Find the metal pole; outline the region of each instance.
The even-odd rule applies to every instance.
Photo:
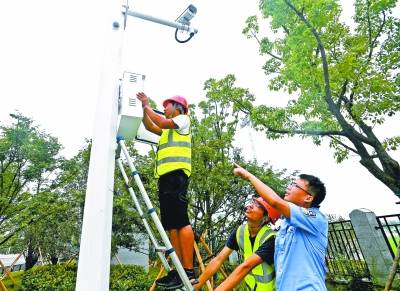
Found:
[[[111,245],[112,213],[115,160],[115,143],[118,115],[117,109],[118,91],[118,76],[121,63],[122,29],[117,21],[123,20],[120,6],[112,1],[103,1],[107,17],[104,25],[105,41],[104,61],[100,81],[91,152],[84,211],[76,285],[76,291],[86,291],[90,290],[103,291],[109,290],[110,259]]]
[[[192,28],[189,26],[181,23],[169,21],[148,15],[137,12],[131,10],[127,10],[129,11],[126,11],[127,15],[128,15],[157,23],[168,26],[176,28],[180,30],[188,31],[192,32],[196,34],[198,31],[198,29]]]

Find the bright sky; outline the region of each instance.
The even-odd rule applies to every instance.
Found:
[[[84,138],[90,138],[92,134],[103,52],[103,34],[104,20],[101,5],[106,0],[37,0],[0,1],[0,34],[2,38],[0,49],[0,122],[8,124],[8,115],[16,110],[32,118],[46,131],[59,138],[65,149],[62,153],[70,158],[84,145]],[[245,38],[241,33],[246,17],[258,13],[258,1],[177,1],[133,0],[129,7],[135,11],[173,21],[191,3],[199,10],[192,23],[200,32],[187,44],[180,44],[175,41],[173,28],[129,17],[125,37],[123,66],[125,70],[146,75],[145,92],[161,106],[163,98],[176,94],[184,95],[191,103],[198,103],[205,95],[202,84],[209,78],[222,78],[232,72],[238,79],[237,86],[249,88],[258,98],[258,102],[280,105],[286,104],[287,97],[267,92],[267,81],[261,68],[265,59],[259,55],[256,42]],[[400,206],[394,204],[398,200],[394,194],[364,169],[355,157],[339,165],[334,162],[330,149],[326,146],[316,147],[309,141],[294,138],[268,142],[261,134],[242,130],[238,137],[237,145],[242,147],[248,159],[255,157],[260,161],[268,161],[277,169],[297,170],[319,176],[327,185],[328,195],[321,209],[327,213],[338,214],[347,217],[350,211],[356,208],[366,208],[375,211],[378,215],[398,213]],[[381,130],[382,134],[394,133],[400,126],[399,120]],[[353,12],[349,1],[343,1],[346,5],[344,14],[349,15]],[[400,162],[400,152],[394,156]]]

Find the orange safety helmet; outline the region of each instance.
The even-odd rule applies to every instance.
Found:
[[[273,224],[281,217],[280,213],[271,206],[261,197],[254,198],[259,204],[263,206],[263,207],[266,211],[267,212],[270,219]]]
[[[166,107],[168,102],[175,102],[183,106],[184,110],[184,113],[187,114],[189,108],[188,107],[188,103],[186,99],[182,96],[177,95],[170,98],[164,100],[163,102],[163,106],[164,108]]]

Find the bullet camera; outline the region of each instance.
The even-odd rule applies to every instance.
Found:
[[[176,20],[176,22],[181,23],[185,25],[190,25],[190,21],[195,15],[197,11],[197,9],[194,5],[190,4],[186,9]]]

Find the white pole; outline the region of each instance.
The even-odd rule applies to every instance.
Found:
[[[76,285],[76,291],[86,291],[90,290],[103,291],[109,290],[110,260],[111,245],[112,211],[114,180],[116,137],[118,114],[118,79],[120,72],[123,23],[121,10],[122,4],[118,5],[113,1],[101,1],[106,14],[104,27],[105,35],[105,48],[102,71],[100,78],[98,101],[95,118],[94,132],[93,136],[84,211]],[[98,13],[94,8],[93,13]]]
[[[128,15],[153,22],[167,26],[173,27],[179,29],[179,30],[188,31],[195,33],[195,34],[198,33],[198,29],[193,28],[186,24],[166,20],[156,17],[149,15],[144,14],[131,10],[129,10],[125,13]]]

